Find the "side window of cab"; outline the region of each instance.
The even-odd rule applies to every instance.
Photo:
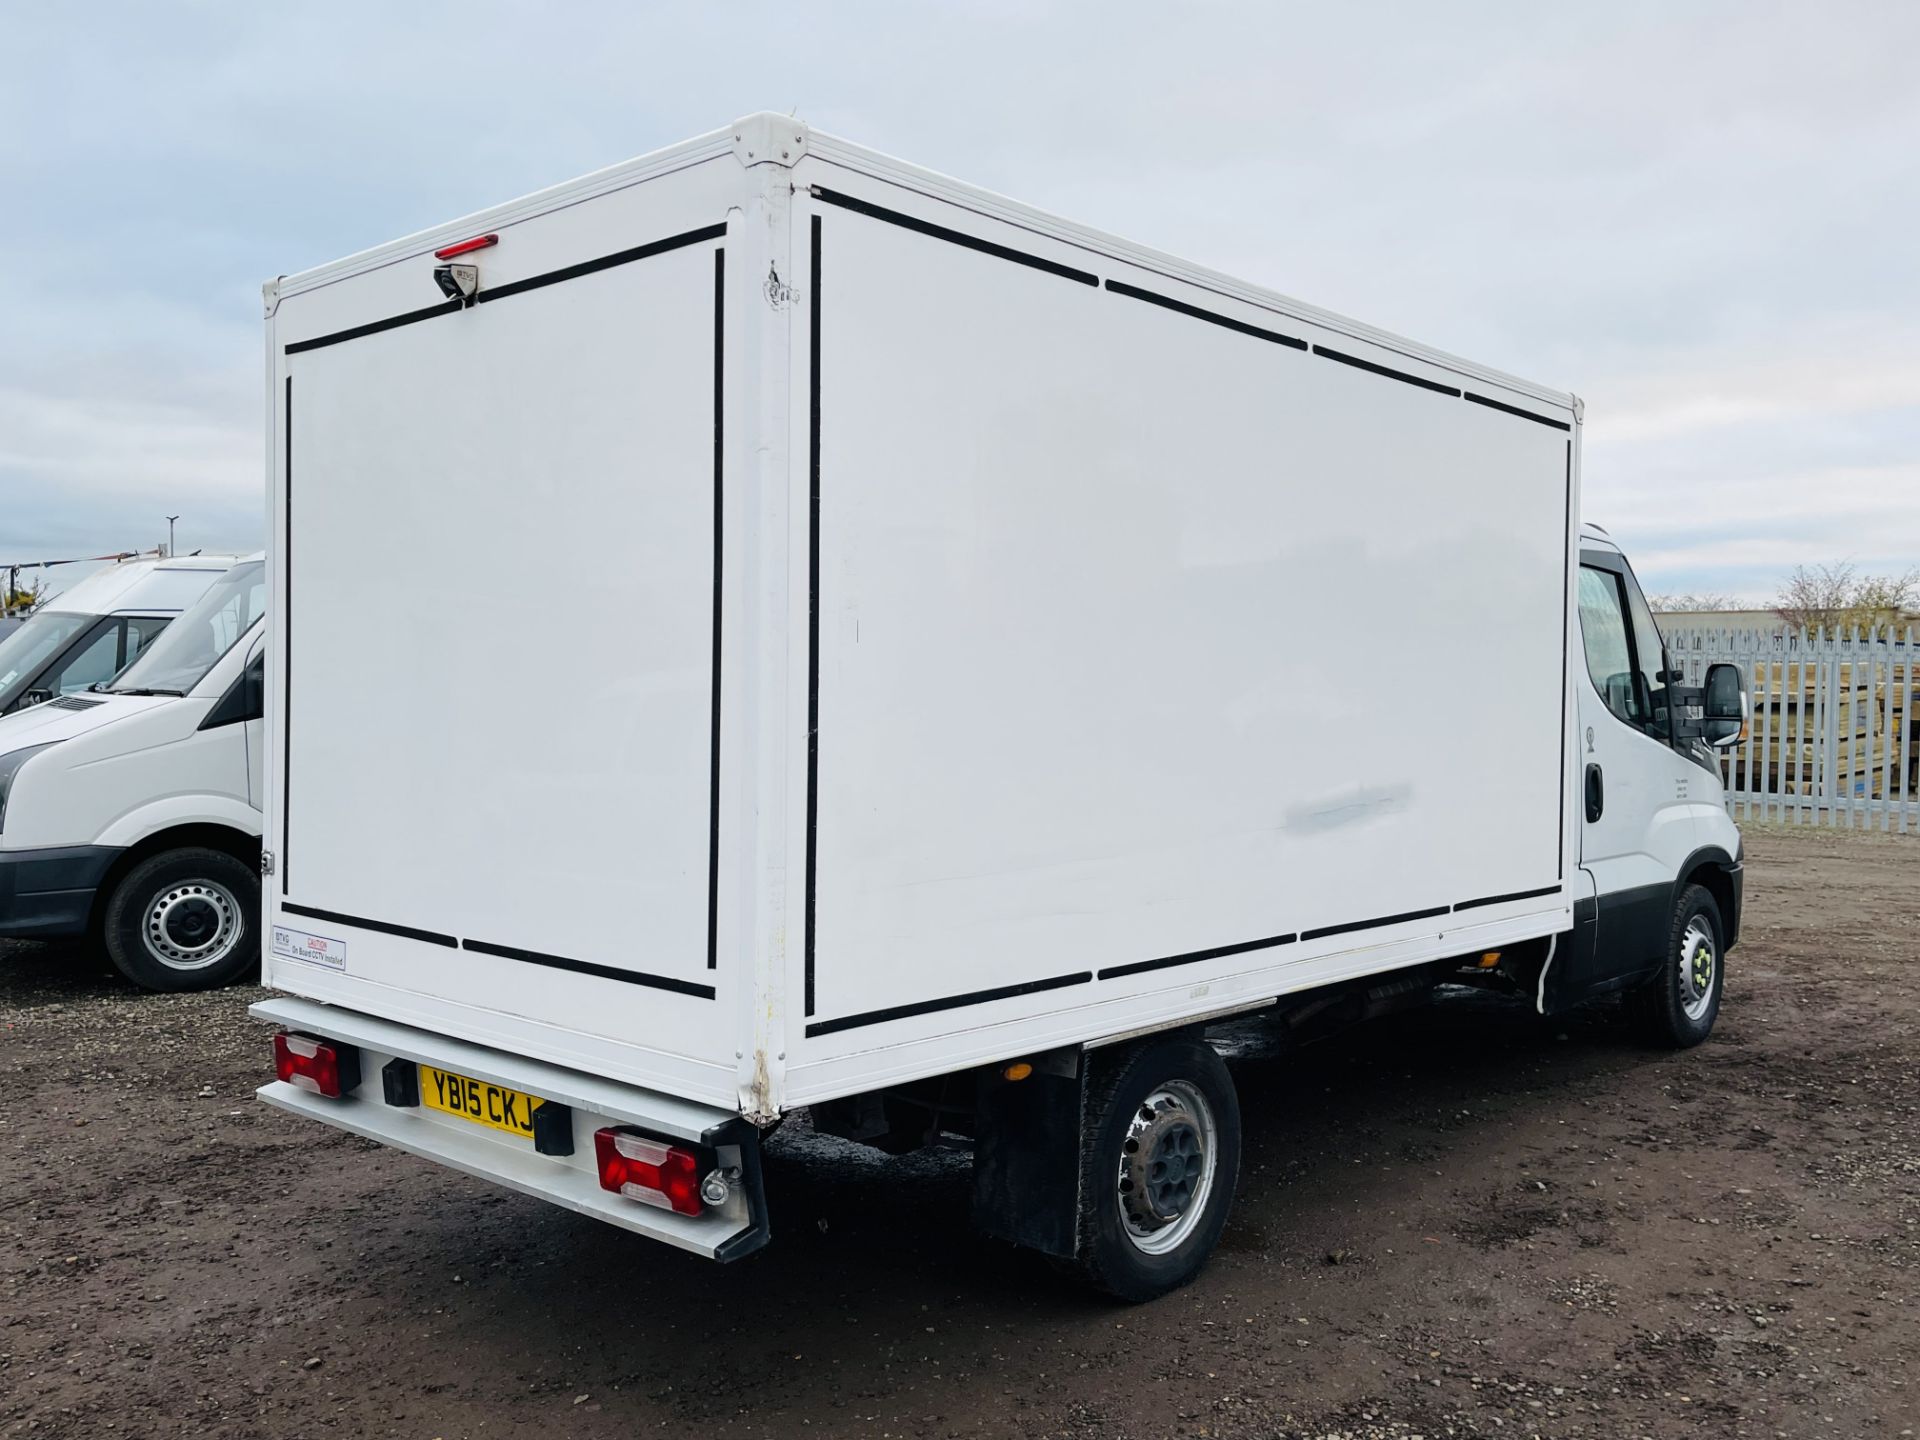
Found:
[[[198,728],[203,730],[261,719],[264,713],[264,648],[256,653],[209,712]]]
[[[1639,690],[1625,613],[1624,599],[1618,576],[1599,567],[1582,564],[1579,576],[1578,604],[1584,648],[1590,678],[1610,710],[1624,722],[1643,728],[1650,707]]]
[[[1610,710],[1623,721],[1661,741],[1670,743],[1671,729],[1667,663],[1663,641],[1635,579],[1623,563],[1582,563],[1579,578],[1578,605],[1589,676]]]

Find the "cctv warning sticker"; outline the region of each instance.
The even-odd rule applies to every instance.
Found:
[[[305,962],[338,971],[345,970],[347,949],[345,941],[318,936],[276,925],[272,929],[271,949],[275,955]]]

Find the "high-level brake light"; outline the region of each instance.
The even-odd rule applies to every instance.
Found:
[[[276,1072],[279,1080],[328,1098],[339,1098],[354,1091],[360,1083],[359,1053],[357,1048],[293,1032],[282,1032],[273,1037]]]
[[[633,1200],[693,1217],[704,1209],[698,1157],[690,1150],[674,1146],[628,1130],[603,1127],[594,1136],[596,1160],[601,1188]]]
[[[490,233],[453,244],[434,251],[436,259],[446,260],[496,245],[499,238],[497,234]]]

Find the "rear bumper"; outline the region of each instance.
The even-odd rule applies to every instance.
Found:
[[[332,1100],[276,1080],[258,1089],[257,1097],[281,1109],[380,1142],[697,1254],[725,1262],[761,1249],[769,1237],[756,1129],[736,1114],[317,1002],[277,997],[250,1007],[250,1015],[280,1026],[359,1047],[362,1082],[353,1094]],[[740,1172],[727,1204],[690,1217],[634,1202],[600,1188],[594,1158],[594,1131],[608,1125],[630,1125],[660,1138],[703,1145],[715,1151],[722,1166]],[[424,1063],[571,1107],[572,1155],[538,1154],[528,1141],[420,1106],[388,1104],[382,1088],[382,1068],[393,1059]]]
[[[99,886],[116,859],[124,852],[117,847],[76,846],[52,848],[0,851],[0,938],[60,938],[85,934]]]

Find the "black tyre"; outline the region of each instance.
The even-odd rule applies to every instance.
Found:
[[[258,879],[249,867],[228,853],[210,848],[188,847],[159,853],[135,865],[116,885],[103,912],[103,937],[110,959],[131,982],[148,990],[175,992],[216,988],[233,982],[257,968],[259,952],[258,917],[260,902]]]
[[[1684,1048],[1700,1043],[1711,1032],[1720,1007],[1724,977],[1724,927],[1717,902],[1707,889],[1691,884],[1680,892],[1671,925],[1666,961],[1655,976],[1627,996],[1628,1013],[1644,1040],[1668,1048]]]
[[[1198,1036],[1181,1034],[1149,1039],[1121,1049],[1093,1052],[1082,1141],[1076,1265],[1086,1280],[1111,1295],[1130,1302],[1149,1300],[1187,1283],[1200,1270],[1218,1241],[1229,1212],[1240,1164],[1241,1130],[1237,1097],[1223,1062]]]

